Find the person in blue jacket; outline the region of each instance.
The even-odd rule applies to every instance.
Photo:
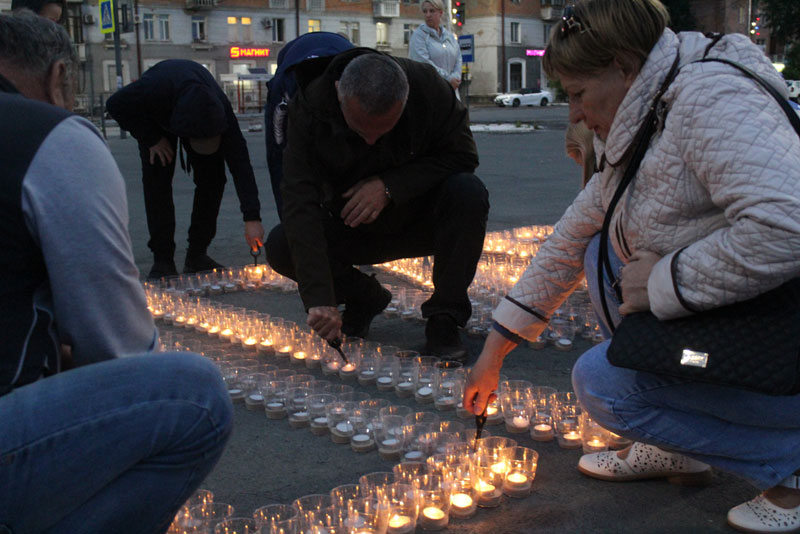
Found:
[[[277,61],[278,67],[272,79],[267,83],[268,93],[265,114],[266,143],[267,163],[273,192],[279,217],[282,218],[282,198],[280,187],[283,175],[283,151],[285,145],[287,122],[288,102],[298,89],[294,73],[294,67],[306,59],[331,56],[348,49],[353,48],[353,44],[346,38],[339,34],[328,32],[313,32],[300,36],[286,44],[280,52]]]
[[[198,63],[187,60],[165,60],[148,69],[141,78],[118,91],[107,100],[106,108],[111,116],[138,140],[143,172],[143,185],[148,228],[150,235],[148,245],[154,256],[154,263],[147,278],[156,279],[177,274],[174,259],[175,216],[172,195],[172,183],[176,153],[180,154],[181,165],[188,172],[194,168],[195,195],[188,236],[188,244],[183,273],[191,273],[224,267],[208,256],[207,249],[216,234],[216,222],[226,181],[225,170],[226,162],[233,178],[245,224],[245,238],[251,249],[256,250],[262,245],[264,232],[261,224],[258,191],[246,143],[228,99],[208,70]]]

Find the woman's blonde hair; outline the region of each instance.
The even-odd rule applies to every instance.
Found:
[[[641,66],[667,26],[669,19],[668,11],[659,0],[580,0],[564,9],[564,19],[553,26],[543,60],[543,68],[550,77],[558,78],[560,73],[576,76],[592,76],[605,69],[616,59],[636,60]]]
[[[565,134],[565,148],[568,156],[574,159],[582,168],[582,185],[584,188],[595,172],[596,162],[595,152],[593,143],[594,133],[588,129],[583,121],[576,123],[570,123]]]
[[[444,5],[442,1],[443,0],[423,0],[420,4],[420,10],[422,10],[425,3],[429,3],[435,9],[444,12]]]

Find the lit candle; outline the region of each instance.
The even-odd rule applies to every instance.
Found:
[[[443,529],[448,523],[448,516],[441,508],[434,506],[427,506],[422,511],[422,515],[420,519],[420,524],[424,529],[433,530]]]
[[[502,499],[502,491],[492,484],[483,480],[480,480],[477,486],[479,494],[479,505],[485,507],[491,507],[498,506]]]
[[[508,474],[503,483],[503,492],[507,495],[514,497],[522,497],[526,496],[530,493],[533,478],[522,472],[513,472]]]
[[[507,472],[508,468],[507,464],[504,462],[498,462],[492,465],[491,464],[491,469],[494,473],[499,474],[504,474]]]
[[[476,504],[471,496],[465,493],[454,493],[451,497],[451,515],[457,518],[465,518],[470,516],[475,512]]]
[[[243,343],[244,348],[256,348],[257,341],[255,337],[250,336],[245,339],[242,343]]]
[[[514,416],[511,421],[508,430],[511,432],[522,432],[526,431],[529,427],[530,423],[530,418],[526,415],[523,414]]]
[[[387,534],[408,534],[414,531],[414,525],[412,522],[410,517],[403,515],[394,514],[389,520],[388,525]]]
[[[595,437],[583,443],[584,452],[589,453],[605,451],[608,447],[608,443]]]
[[[571,431],[560,435],[558,440],[559,444],[562,448],[576,448],[581,447],[581,435],[575,431]]]
[[[303,351],[295,351],[293,355],[293,359],[299,362],[301,362],[306,359],[306,353]]]

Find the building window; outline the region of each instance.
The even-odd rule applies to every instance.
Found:
[[[269,7],[274,9],[275,8],[286,8],[287,6],[287,1],[285,0],[270,0],[269,3]]]
[[[203,42],[207,41],[206,26],[206,17],[202,16],[192,15],[192,40],[195,42]]]
[[[149,41],[154,40],[154,14],[148,13],[143,15],[141,24],[143,29],[144,40]]]
[[[72,42],[76,44],[80,44],[84,43],[83,26],[82,20],[81,5],[67,4],[67,14],[65,26],[70,36]]]
[[[162,41],[167,41],[170,39],[169,22],[169,15],[162,14],[158,16],[157,23],[158,21],[158,39]]]
[[[252,21],[251,17],[241,17],[241,33],[243,42],[252,42]]]
[[[228,42],[234,43],[239,41],[239,36],[238,17],[227,16],[228,34]]]
[[[272,19],[272,42],[284,42],[285,40],[284,19]]]
[[[321,31],[321,21],[318,19],[308,19],[308,33],[317,32]]]
[[[419,4],[420,2],[420,0],[403,0],[401,1],[405,4]]]
[[[378,22],[376,25],[376,44],[389,44],[388,24],[382,22]]]
[[[745,12],[745,8],[743,7],[739,7],[738,12],[738,23],[743,25],[746,21]]]
[[[544,41],[546,45],[549,41],[550,35],[552,30],[553,24],[549,23],[543,23]]]
[[[419,25],[417,24],[404,24],[403,29],[403,41],[404,45],[409,46],[411,36]]]
[[[510,43],[521,43],[520,34],[520,22],[510,22]]]
[[[307,0],[307,9],[311,11],[320,11],[324,10],[325,6],[324,4],[324,0]]]
[[[552,6],[556,7],[563,6],[564,4],[564,0],[541,0],[541,6]]]
[[[349,21],[340,21],[340,32],[348,37],[348,38],[353,44],[358,45],[360,37],[360,26],[359,22]]]

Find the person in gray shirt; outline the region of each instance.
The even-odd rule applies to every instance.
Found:
[[[0,438],[0,532],[165,532],[178,509],[215,465],[232,430],[232,407],[218,371],[210,362],[194,354],[146,354],[156,349],[158,337],[133,260],[123,179],[100,134],[91,123],[70,113],[75,59],[68,35],[62,27],[26,9],[11,15],[0,15],[0,179],[0,332],[0,421],[4,422]],[[66,371],[63,347],[69,347],[73,369]]]

